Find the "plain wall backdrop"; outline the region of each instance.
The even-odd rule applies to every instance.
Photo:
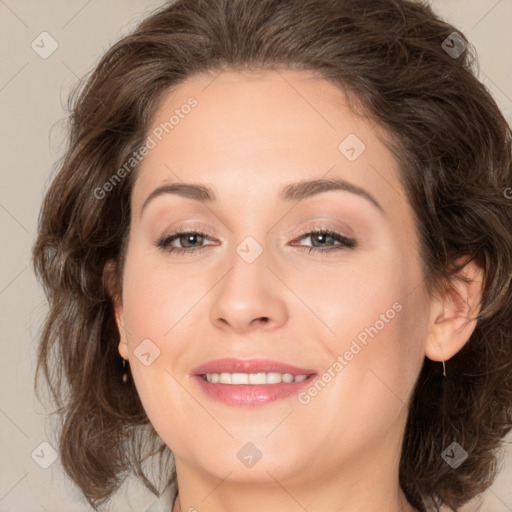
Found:
[[[62,156],[65,142],[63,127],[64,107],[71,86],[97,63],[101,55],[147,13],[160,5],[161,1],[121,0],[0,0],[0,174],[0,228],[2,248],[0,255],[0,325],[2,354],[0,361],[0,512],[79,512],[92,510],[63,472],[58,459],[53,461],[51,445],[56,446],[52,439],[50,418],[34,396],[33,387],[37,342],[46,309],[45,299],[30,266],[30,251],[35,238],[39,209],[56,161]],[[434,9],[464,33],[477,50],[480,64],[480,76],[512,125],[512,0],[431,0]],[[480,503],[482,512],[512,512],[512,450],[509,446],[503,453],[502,467],[497,481],[483,496],[465,508],[465,512],[475,510]],[[140,512],[155,500],[154,496],[135,481],[128,481],[110,506],[112,511]]]

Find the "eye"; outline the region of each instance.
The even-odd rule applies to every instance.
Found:
[[[299,246],[299,250],[307,251],[330,252],[346,249],[352,249],[357,246],[357,242],[353,239],[331,230],[318,228],[302,234],[297,240],[309,238],[313,244],[309,246]]]
[[[353,239],[347,237],[332,230],[319,228],[304,233],[294,241],[291,245],[298,246],[299,250],[305,251],[330,252],[346,249],[351,249],[357,246],[357,242]],[[202,232],[193,230],[181,229],[158,240],[157,247],[169,253],[179,254],[194,253],[202,250],[207,245],[215,245],[215,243],[211,244],[204,244],[205,241],[215,242],[209,236]],[[300,245],[296,244],[295,241],[309,238],[313,244],[309,246]],[[177,241],[182,247],[174,245]]]
[[[179,254],[197,252],[204,248],[204,245],[194,246],[208,240],[213,241],[209,236],[204,233],[198,231],[183,229],[176,231],[176,232],[162,238],[157,242],[157,246],[166,252]],[[183,247],[177,247],[172,243],[179,242]]]

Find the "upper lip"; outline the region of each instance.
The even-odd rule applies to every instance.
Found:
[[[224,358],[210,361],[194,369],[191,373],[195,375],[202,375],[212,373],[264,373],[275,372],[283,374],[302,375],[308,375],[316,373],[313,370],[299,367],[278,361],[266,359],[248,359]]]

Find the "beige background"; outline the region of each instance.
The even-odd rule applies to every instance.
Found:
[[[32,459],[48,461],[49,449],[39,444],[46,441],[55,446],[44,408],[34,399],[33,382],[37,337],[46,308],[43,295],[36,282],[29,265],[30,249],[35,237],[37,217],[43,193],[48,183],[53,163],[62,155],[63,141],[62,118],[70,86],[96,63],[101,54],[146,12],[159,5],[161,1],[39,0],[0,0],[0,140],[1,150],[0,225],[2,245],[0,256],[0,325],[2,345],[0,399],[0,512],[31,512],[90,511],[76,489],[65,477],[57,460],[45,470]],[[432,0],[434,8],[464,32],[477,49],[480,60],[481,78],[494,96],[508,119],[512,124],[512,0]],[[512,512],[512,449],[508,448],[498,480],[480,501],[483,512]],[[154,501],[154,496],[131,481],[121,492],[109,510],[140,511]],[[41,58],[30,45],[44,30],[58,42],[58,49],[46,59]]]

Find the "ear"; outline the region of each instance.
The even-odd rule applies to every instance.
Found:
[[[481,308],[481,302],[483,290],[483,268],[474,260],[466,264],[454,277],[443,293],[432,299],[430,313],[428,334],[425,349],[425,353],[428,358],[435,361],[446,361],[458,352],[470,338],[476,326],[476,318]],[[456,263],[460,263],[459,259]]]
[[[120,278],[117,269],[117,265],[114,260],[108,260],[104,267],[103,274],[104,283],[108,293],[111,298],[114,310],[115,318],[120,338],[118,349],[119,353],[123,359],[129,360],[129,354],[126,336],[126,331],[124,323],[124,315],[120,282]]]

